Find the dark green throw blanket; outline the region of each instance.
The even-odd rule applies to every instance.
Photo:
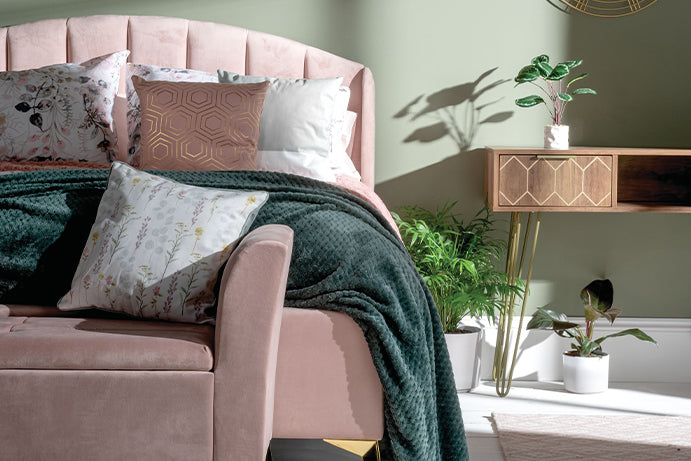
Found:
[[[383,447],[385,459],[408,460],[452,460],[468,458],[465,434],[445,341],[434,303],[402,244],[382,216],[367,203],[336,187],[296,176],[259,172],[157,172],[162,175],[181,182],[210,187],[269,191],[270,197],[253,224],[253,228],[270,223],[286,224],[296,232],[286,296],[286,306],[329,309],[346,313],[362,328],[384,389],[386,432]],[[53,305],[68,289],[107,181],[108,170],[52,170],[0,175],[0,302]]]

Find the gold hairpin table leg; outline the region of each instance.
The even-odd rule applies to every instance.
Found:
[[[493,377],[495,381],[497,394],[502,397],[508,395],[510,389],[517,356],[532,272],[535,251],[540,223],[540,212],[536,212],[533,234],[524,292],[522,299],[521,311],[511,362],[508,361],[511,348],[510,344],[514,311],[517,294],[513,293],[505,295],[498,325],[493,371]],[[507,254],[506,271],[509,283],[513,285],[521,278],[527,246],[533,224],[534,212],[529,212],[522,245],[520,245],[521,221],[521,212],[512,212],[511,216]],[[519,245],[521,247],[519,260]]]

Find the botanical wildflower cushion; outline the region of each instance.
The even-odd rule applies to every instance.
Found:
[[[127,118],[129,142],[128,149],[128,163],[134,166],[139,166],[141,110],[139,97],[132,82],[132,77],[138,77],[148,81],[200,82],[218,82],[218,78],[217,73],[211,73],[197,70],[155,66],[151,65],[127,63],[127,72],[126,88],[127,96]]]
[[[130,52],[126,50],[95,58],[79,63],[58,64],[30,70],[0,72],[0,160],[72,160],[108,163],[114,159],[117,151],[112,112],[114,100],[118,87],[121,68]]]
[[[183,170],[256,170],[256,158],[261,116],[269,82],[241,84],[228,84],[201,82],[146,81],[136,76],[131,78],[140,99],[141,113],[141,128],[140,167],[152,169]]]
[[[71,310],[93,307],[140,317],[196,323],[212,322],[215,310],[214,286],[219,272],[238,240],[248,229],[258,211],[268,198],[268,193],[210,189],[182,184],[135,169],[121,162],[115,162],[112,167],[107,188],[99,205],[95,222],[92,227],[69,291],[57,304],[61,310]]]

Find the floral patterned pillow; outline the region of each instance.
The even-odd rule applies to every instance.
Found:
[[[238,239],[246,232],[258,211],[268,198],[269,193],[210,189],[182,184],[135,169],[121,162],[114,162],[110,177],[69,291],[57,304],[61,310],[72,310],[92,307],[144,317],[194,323],[213,322],[215,300],[214,287],[220,269],[227,260]]]
[[[58,64],[31,70],[0,72],[0,160],[72,160],[108,163],[114,159],[117,153],[112,111],[114,100],[118,87],[121,68],[130,52],[126,50],[91,59],[80,63]]]
[[[218,77],[216,72],[212,73],[189,69],[182,69],[149,65],[129,63],[127,69],[126,89],[127,95],[127,118],[129,142],[128,149],[128,163],[134,166],[140,166],[140,159],[141,115],[140,100],[132,82],[132,77],[136,76],[148,81],[204,82],[214,82],[218,83]]]

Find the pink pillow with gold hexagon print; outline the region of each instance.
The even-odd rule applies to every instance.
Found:
[[[141,156],[140,167],[146,169],[173,170],[256,170],[256,158],[261,116],[265,97],[269,87],[268,82],[248,84],[229,84],[198,82],[147,81],[137,77],[131,77],[140,100],[141,114]]]

